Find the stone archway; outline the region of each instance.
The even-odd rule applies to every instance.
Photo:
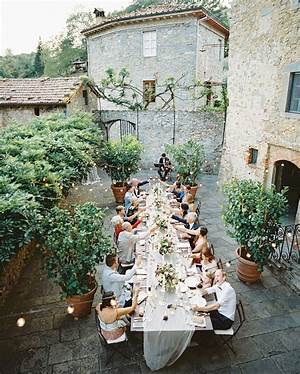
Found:
[[[300,169],[297,165],[290,161],[286,160],[277,160],[274,164],[273,183],[278,191],[282,190],[286,185],[289,189],[287,195],[289,206],[288,216],[290,221],[294,222],[296,217],[299,204],[300,194]]]
[[[101,121],[102,128],[104,129],[106,136],[106,140],[121,140],[122,142],[123,137],[128,135],[132,135],[136,136],[136,128],[136,124],[130,121],[125,120],[121,119],[115,119],[113,120],[107,121],[105,122]]]

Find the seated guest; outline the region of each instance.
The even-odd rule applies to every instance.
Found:
[[[196,210],[195,204],[194,203],[194,199],[193,195],[192,195],[188,193],[189,194],[186,194],[183,200],[184,203],[188,204],[189,208],[190,213],[191,212],[195,212]]]
[[[208,231],[206,227],[202,226],[201,225],[198,229],[194,230],[189,229],[185,228],[181,228],[180,230],[190,235],[194,235],[198,236],[197,240],[195,244],[195,248],[193,249],[192,253],[196,253],[200,252],[206,248],[208,247],[208,243],[207,236]]]
[[[223,270],[219,269],[215,273],[215,285],[206,289],[202,290],[202,295],[216,293],[217,301],[214,303],[207,306],[202,307],[197,305],[193,306],[193,310],[203,312],[209,312],[211,320],[214,330],[227,330],[233,325],[234,321],[236,306],[236,295],[235,291],[230,284],[226,281],[226,274]]]
[[[189,207],[188,204],[184,203],[182,203],[180,204],[179,215],[184,219],[185,219],[189,211]]]
[[[132,203],[132,199],[134,196],[133,192],[134,190],[134,186],[132,184],[128,184],[127,187],[127,192],[125,194],[124,199],[125,211],[127,216],[127,214],[128,210]]]
[[[186,199],[186,195],[190,195],[193,196],[191,192],[191,187],[190,185],[186,185],[185,187],[184,185],[184,191],[185,195],[184,200]]]
[[[201,265],[202,267],[202,273],[210,274],[214,276],[215,272],[217,269],[217,264],[213,255],[210,249],[210,248],[207,247],[201,251],[202,255]],[[196,253],[192,255],[198,256],[200,255]]]
[[[134,196],[132,199],[132,201],[130,207],[128,208],[127,215],[128,221],[133,225],[136,223],[138,219],[137,216],[138,213],[145,209],[146,208],[143,208],[139,209],[139,202],[138,198]]]
[[[198,237],[193,250],[192,253],[201,253],[207,249],[208,247],[208,242],[207,237],[208,231],[206,227],[202,226],[200,228],[196,230],[198,233]],[[191,231],[195,232],[195,230],[189,230],[187,231],[191,236]]]
[[[102,302],[95,307],[97,312],[102,334],[106,340],[115,340],[121,337],[125,332],[128,325],[128,320],[126,320],[126,316],[134,311],[137,305],[137,292],[133,297],[132,302],[132,306],[123,308],[124,307],[119,307],[117,302],[116,297],[113,292],[105,292],[102,298]]]
[[[149,235],[153,230],[151,227],[147,232],[145,232],[138,234],[134,233],[132,226],[129,222],[124,222],[122,226],[123,231],[119,235],[118,241],[117,246],[118,244],[120,263],[123,264],[130,264],[134,263],[135,255],[135,246],[138,240],[143,239]]]
[[[104,269],[103,267],[101,282],[104,292],[113,292],[118,302],[121,307],[131,305],[131,286],[128,284],[126,284],[133,276],[136,272],[136,264],[131,270],[127,270],[125,274],[119,274],[117,270],[119,266],[119,260],[117,255],[113,254],[110,254],[106,256]]]
[[[174,188],[170,191],[176,196],[174,197],[178,200],[176,201],[182,202],[182,201],[184,197],[184,190],[182,186],[181,182],[177,181],[176,180]]]
[[[170,160],[166,155],[167,154],[163,153],[162,154],[159,160],[159,166],[158,173],[160,177],[161,180],[164,181],[168,178],[168,174],[169,174],[172,168]]]
[[[134,178],[131,181],[132,186],[133,184],[134,189],[133,193],[135,197],[139,198],[140,196],[140,191],[139,187],[140,187],[149,183],[149,181],[148,180],[142,181],[138,180],[140,179]]]
[[[114,226],[115,239],[117,242],[119,234],[122,230],[123,232],[122,225],[123,223],[128,221],[132,223],[133,219],[134,220],[136,221],[131,225],[133,229],[137,227],[142,221],[142,219],[138,217],[139,213],[144,209],[139,209],[132,215],[130,217],[126,216],[125,210],[124,206],[121,205],[116,207],[116,211],[117,213],[111,220],[111,221]]]
[[[178,217],[180,216],[173,215],[170,217],[180,222],[184,223],[184,228],[193,230],[197,230],[199,228],[199,224],[196,223],[197,217],[196,213],[192,212],[189,212],[186,216],[186,218]],[[184,234],[183,238],[185,238],[189,240],[192,250],[195,247],[196,235],[194,235]],[[176,228],[179,230],[180,232],[180,228]]]

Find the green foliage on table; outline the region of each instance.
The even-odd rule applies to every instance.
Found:
[[[180,176],[180,181],[185,185],[197,186],[197,180],[199,176],[205,159],[205,155],[203,147],[200,143],[193,140],[186,141],[186,143],[166,146],[166,151],[170,156],[172,164],[175,166],[176,173]]]
[[[274,186],[266,189],[261,183],[251,180],[243,180],[233,179],[223,186],[223,190],[226,198],[226,202],[223,208],[223,213],[222,217],[229,235],[237,240],[238,244],[252,256],[246,259],[251,260],[258,264],[259,271],[263,271],[263,267],[267,262],[270,255],[274,249],[279,243],[276,235],[281,216],[287,211],[287,199],[285,195],[288,190],[285,189],[278,193]]]
[[[79,114],[67,118],[61,115],[46,117],[40,117],[27,124],[13,124],[6,128],[1,130],[0,145],[0,167],[1,171],[0,186],[0,265],[9,260],[19,247],[29,242],[32,238],[35,219],[60,201],[62,197],[67,195],[73,184],[81,181],[87,174],[89,170],[100,157],[100,148],[103,142],[101,132],[93,122],[90,116],[86,114]]]
[[[112,252],[112,242],[105,233],[103,222],[106,212],[90,203],[86,203],[82,205],[75,206],[71,212],[57,207],[53,208],[40,224],[42,236],[46,238],[43,246],[45,254],[45,264],[48,275],[54,282],[60,286],[64,297],[85,294],[93,287],[90,276],[94,276],[96,272],[95,267],[105,255]]]
[[[107,173],[111,178],[115,186],[125,186],[129,179],[131,175],[137,172],[139,168],[139,164],[143,148],[142,144],[133,136],[127,136],[122,139],[123,140],[118,142],[112,141],[107,142],[103,148],[101,158],[104,163],[104,167]]]

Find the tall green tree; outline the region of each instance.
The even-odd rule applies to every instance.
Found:
[[[42,53],[42,43],[40,38],[39,40],[36,53],[35,55],[34,64],[35,75],[38,77],[42,76],[44,72],[44,65]]]
[[[5,52],[4,56],[0,56],[0,78],[30,78],[35,76],[34,59],[35,53],[25,54],[26,53],[15,55],[13,55],[11,50],[7,49]]]
[[[87,59],[86,42],[81,33],[83,29],[91,25],[93,21],[93,15],[89,12],[80,12],[70,15],[66,22],[66,31],[58,35],[44,46],[43,54],[45,63],[44,75],[51,77],[62,76],[67,76],[71,74],[73,70],[73,61],[77,59],[85,60]]]

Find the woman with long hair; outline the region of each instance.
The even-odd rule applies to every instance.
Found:
[[[119,308],[116,298],[113,292],[105,292],[102,298],[102,302],[95,307],[97,312],[102,334],[106,340],[115,340],[121,337],[126,331],[126,327],[129,323],[125,316],[134,311],[137,305],[137,292],[134,293],[132,300],[132,306],[123,308]]]

